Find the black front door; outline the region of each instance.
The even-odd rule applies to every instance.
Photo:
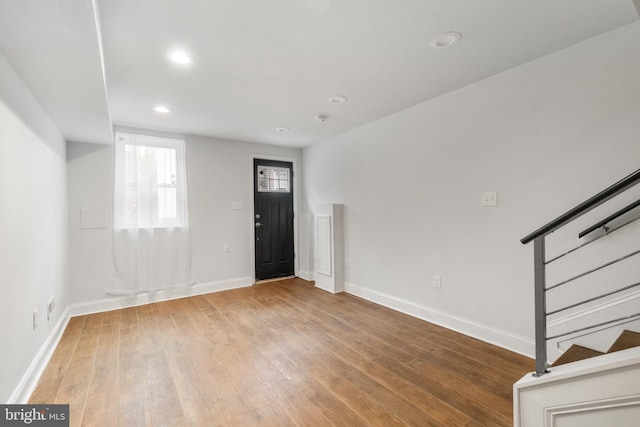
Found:
[[[254,212],[255,234],[255,266],[256,280],[260,280],[285,276],[290,276],[294,274],[293,196],[292,163],[280,161],[254,159]]]

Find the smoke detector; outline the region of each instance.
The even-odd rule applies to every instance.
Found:
[[[461,34],[457,32],[447,32],[442,34],[441,34],[432,40],[430,44],[432,48],[437,49],[444,49],[449,47],[454,44],[458,43],[461,39]]]
[[[336,104],[338,104],[343,103],[347,101],[347,97],[342,95],[337,95],[339,96],[334,96],[328,99],[329,103]]]

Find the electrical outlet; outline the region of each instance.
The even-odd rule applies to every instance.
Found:
[[[33,327],[34,331],[37,327],[38,325],[38,310],[36,309],[34,309],[32,315],[32,319]]]
[[[230,245],[229,243],[225,243],[224,246],[224,253],[230,253]]]
[[[434,275],[433,278],[433,287],[437,289],[441,289],[441,276],[437,275]]]
[[[51,315],[55,309],[55,296],[52,296],[47,303],[47,319],[48,321],[51,319]]]
[[[494,207],[498,206],[498,193],[496,192],[482,192],[481,206],[488,207]]]

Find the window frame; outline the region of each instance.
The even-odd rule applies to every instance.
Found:
[[[188,220],[185,146],[184,139],[170,138],[129,132],[117,131],[115,137],[114,198],[114,205],[113,226],[115,230],[158,229],[188,228]],[[158,149],[168,149],[174,151],[174,182],[170,183],[157,179],[158,169],[158,154],[151,151],[152,165],[146,176],[142,179],[144,183],[140,185],[140,163],[141,156],[138,150],[143,147],[151,150]],[[161,217],[161,205],[159,189],[175,188],[175,218]],[[134,192],[137,199],[136,215],[134,220],[132,215],[127,213],[131,205],[130,196]],[[138,179],[129,180],[131,171]],[[127,153],[127,147],[133,147],[133,154]],[[131,160],[135,161],[135,165],[131,165]],[[140,203],[141,198],[145,203]]]

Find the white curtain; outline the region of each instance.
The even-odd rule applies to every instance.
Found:
[[[183,140],[121,132],[117,132],[115,147],[114,202],[112,244],[112,274],[108,284],[107,292],[113,294],[133,294],[171,288],[193,284],[190,273],[191,267],[185,156],[185,146]]]

